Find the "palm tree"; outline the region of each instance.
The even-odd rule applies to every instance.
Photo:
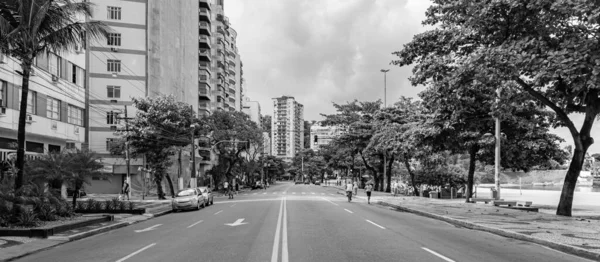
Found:
[[[25,152],[25,129],[27,110],[27,99],[29,88],[29,79],[34,59],[42,52],[56,52],[71,51],[85,43],[85,38],[99,40],[108,34],[108,26],[98,21],[81,21],[82,18],[91,16],[91,4],[85,1],[61,0],[0,0],[0,51],[21,60],[22,87],[17,139],[17,154],[16,167],[18,171],[15,183],[15,189],[19,189],[24,183],[23,171]]]

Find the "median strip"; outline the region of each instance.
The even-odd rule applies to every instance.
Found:
[[[127,256],[120,259],[115,262],[122,262],[134,256],[155,245],[157,244],[155,243],[153,243],[136,251]]]

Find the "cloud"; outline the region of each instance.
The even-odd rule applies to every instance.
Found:
[[[333,111],[332,102],[342,103],[356,98],[362,100],[372,100],[383,99],[383,76],[379,69],[386,68],[392,69],[388,74],[388,103],[391,103],[401,95],[415,96],[420,89],[411,87],[407,80],[411,69],[393,67],[388,64],[395,58],[391,53],[400,49],[403,44],[411,40],[413,35],[423,30],[421,23],[429,1],[419,0],[404,1],[392,0],[251,0],[227,0],[225,10],[238,34],[237,44],[244,64],[245,89],[249,97],[260,102],[264,114],[272,114],[272,105],[271,98],[286,95],[294,96],[297,101],[305,105],[305,119],[314,120],[320,119],[320,113],[329,113]]]
[[[333,113],[332,102],[342,103],[356,99],[372,101],[383,98],[383,76],[379,69],[391,69],[387,76],[387,100],[390,105],[401,96],[415,97],[424,88],[412,86],[408,80],[412,69],[408,67],[401,68],[389,65],[390,61],[397,58],[390,53],[397,51],[415,35],[430,28],[421,25],[426,10],[431,2],[427,0],[226,0],[225,12],[238,33],[237,43],[244,65],[245,90],[248,97],[260,102],[263,114],[272,115],[273,109],[271,98],[286,95],[294,96],[297,101],[305,105],[305,120],[320,120],[320,113]],[[600,126],[597,122],[592,133],[598,142],[590,148],[589,152],[600,152]],[[567,140],[565,144],[573,144],[571,136],[566,127],[553,131]],[[581,116],[574,116],[576,126],[580,128],[582,121]]]

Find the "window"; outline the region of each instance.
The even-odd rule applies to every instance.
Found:
[[[31,114],[35,114],[35,113],[37,109],[37,92],[29,90],[31,91],[28,92],[27,103],[27,113]],[[19,97],[19,103],[20,105],[21,98],[20,94]]]
[[[61,101],[51,97],[48,97],[47,100],[47,117],[51,119],[61,120],[60,119],[60,107]]]
[[[73,64],[71,64],[71,68],[70,72],[71,82],[81,87],[84,87],[85,70]]]
[[[109,33],[107,40],[108,40],[107,45],[112,46],[121,46],[121,34],[119,33]]]
[[[82,126],[83,124],[82,115],[83,117],[83,109],[79,108],[75,106],[69,105],[68,110],[68,123],[77,125]]]
[[[0,107],[5,107],[6,105],[6,98],[7,86],[7,82],[2,80],[0,80]]]
[[[110,150],[111,152],[114,146],[113,145],[115,144],[116,140],[115,138],[107,138],[106,141],[106,150],[110,152]]]
[[[121,20],[121,7],[109,6],[107,8],[107,18],[110,20]]]
[[[121,60],[117,60],[109,59],[107,61],[107,71],[110,72],[120,72],[121,70]]]
[[[49,72],[53,75],[58,76],[59,74],[59,66],[60,62],[59,61],[60,58],[54,54],[53,53],[49,53],[48,57],[49,63]]]
[[[208,78],[208,76],[203,74],[204,75],[200,75],[200,80],[206,81]]]
[[[120,86],[107,86],[107,97],[110,98],[120,98],[121,88]]]
[[[61,146],[57,145],[55,145],[49,144],[48,147],[48,151],[52,153],[59,153],[61,150]]]
[[[107,124],[111,125],[115,125],[119,124],[119,118],[118,120],[119,113],[117,112],[109,111],[111,112],[107,112]]]

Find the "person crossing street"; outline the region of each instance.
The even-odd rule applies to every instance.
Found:
[[[367,196],[368,204],[370,204],[370,200],[373,187],[374,186],[370,183],[368,183],[365,188],[365,191]]]

